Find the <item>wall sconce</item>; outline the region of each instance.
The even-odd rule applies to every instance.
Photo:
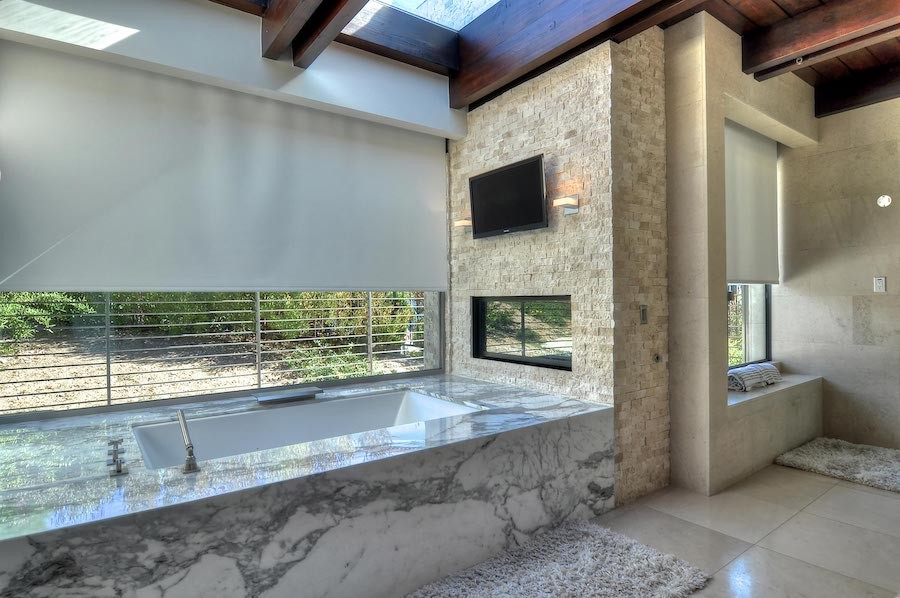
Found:
[[[563,214],[566,215],[577,214],[579,211],[579,206],[580,204],[578,195],[567,196],[553,199],[552,203],[553,207],[563,207]]]
[[[465,218],[453,221],[453,227],[472,227],[472,221],[470,217],[469,218]]]
[[[876,202],[879,207],[885,208],[890,206],[892,202],[892,197],[889,195],[882,195],[877,198]]]

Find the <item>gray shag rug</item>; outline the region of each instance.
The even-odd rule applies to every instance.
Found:
[[[872,487],[896,492],[900,492],[900,450],[852,443],[836,439],[817,438],[776,458],[776,464],[804,470]]]
[[[564,525],[538,537],[522,547],[510,551],[470,568],[432,583],[410,594],[407,598],[560,598],[564,597],[657,598],[684,598],[705,586],[708,578],[706,573],[673,556],[660,552],[594,523],[577,522]]]

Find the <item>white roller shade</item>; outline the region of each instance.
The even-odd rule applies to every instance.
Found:
[[[363,290],[394,289],[443,290],[447,287],[446,210],[446,158],[442,139],[137,70],[4,41],[0,57],[0,290]]]
[[[738,283],[768,283],[775,284],[779,283],[777,200],[777,145],[775,141],[730,121],[725,122],[725,155],[727,239],[727,282]]]

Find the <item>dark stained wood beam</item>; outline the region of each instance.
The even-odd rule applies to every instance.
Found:
[[[713,16],[730,29],[743,36],[744,34],[758,27],[724,0],[708,0],[690,10],[685,11],[660,25],[664,28],[670,27],[700,12],[704,11]]]
[[[307,69],[329,44],[334,41],[341,32],[363,8],[369,0],[323,0],[322,3],[303,26],[292,42],[293,65]]]
[[[270,0],[262,22],[262,55],[267,58],[276,59],[289,49],[294,39],[322,4],[322,0]]]
[[[900,64],[893,64],[866,71],[834,81],[820,85],[815,88],[815,111],[817,117],[823,117],[893,99],[900,97]]]
[[[362,10],[337,37],[336,41],[437,73],[447,75],[459,68],[459,36],[457,32],[392,7],[375,3],[368,3]]]
[[[684,13],[693,11],[703,4],[706,0],[662,0],[651,8],[640,13],[611,29],[610,38],[615,42],[620,43],[646,30],[664,23]]]
[[[743,68],[746,73],[757,73],[862,37],[867,36],[900,24],[900,11],[897,0],[835,0],[748,35],[743,40]]]
[[[680,5],[684,11],[688,5],[697,5],[700,1],[680,3],[675,0],[545,0],[501,0],[460,30],[460,69],[450,80],[451,107],[461,108],[479,100],[567,53],[595,42],[613,38],[618,26],[622,26],[621,39],[661,22],[675,15],[669,12],[657,22],[650,15],[654,9],[667,12],[673,5]]]
[[[785,73],[792,72],[815,65],[830,59],[848,55],[852,53],[900,36],[900,24],[879,31],[853,39],[807,55],[803,58],[802,62],[790,61],[781,65],[760,71],[754,75],[757,80],[763,81]]]
[[[258,16],[262,16],[265,12],[267,8],[267,0],[210,0],[216,3],[245,12]]]

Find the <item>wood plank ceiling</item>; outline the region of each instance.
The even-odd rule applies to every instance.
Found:
[[[290,49],[296,66],[307,67],[334,40],[449,76],[452,107],[474,106],[588,48],[608,40],[620,42],[653,26],[668,27],[704,9],[743,37],[744,71],[761,80],[792,73],[816,88],[816,116],[823,116],[900,96],[900,0],[501,0],[457,32],[385,5],[367,5],[366,0],[212,0],[263,17],[262,44],[263,55],[274,59]]]
[[[817,89],[816,116],[824,116],[899,96],[884,92],[900,84],[896,74],[900,61],[900,0],[707,0],[695,10],[684,13],[664,24],[669,26],[703,9],[744,38],[744,70],[762,80],[792,72]],[[748,63],[748,47],[771,48],[793,43],[799,50],[775,67],[764,68]]]

